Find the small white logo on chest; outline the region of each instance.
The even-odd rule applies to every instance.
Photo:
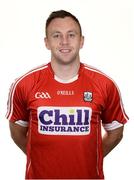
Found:
[[[91,92],[84,92],[84,101],[89,102],[91,102],[93,98],[93,93]]]
[[[45,99],[51,99],[51,98],[48,92],[36,92],[35,94],[35,98],[38,99],[40,98]]]

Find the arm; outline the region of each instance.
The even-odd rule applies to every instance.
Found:
[[[102,141],[103,147],[103,154],[104,158],[111,150],[112,152],[112,148],[113,150],[121,140],[123,136],[123,126],[121,127],[110,131],[106,131],[106,132],[103,137]]]
[[[26,149],[27,139],[27,135],[28,127],[24,127],[19,125],[12,122],[9,122],[10,132],[11,132],[11,136],[16,145],[26,154]]]

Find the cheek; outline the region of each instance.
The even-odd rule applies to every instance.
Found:
[[[83,39],[82,41],[79,37],[77,40],[76,38],[74,42],[71,43],[75,45],[75,47],[80,48],[84,47],[83,46]]]
[[[53,41],[55,40],[49,42],[49,48],[52,49],[56,49],[59,45],[60,44],[58,40]]]
[[[49,50],[53,51],[52,52],[52,53],[56,53],[58,50],[58,46],[54,44],[52,44],[49,46]]]
[[[80,43],[77,42],[75,47],[78,49],[81,49],[83,47],[83,43],[79,42]]]
[[[50,50],[54,49],[54,45],[50,42],[47,42],[46,45],[47,49]]]

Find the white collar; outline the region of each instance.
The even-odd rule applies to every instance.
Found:
[[[78,74],[72,78],[67,80],[61,79],[55,75],[54,74],[54,79],[59,82],[62,83],[66,83],[64,84],[69,83],[71,83],[77,80],[78,78]]]

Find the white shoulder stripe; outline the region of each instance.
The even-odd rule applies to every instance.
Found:
[[[114,121],[111,123],[106,124],[102,124],[104,128],[106,131],[110,131],[118,128],[123,126],[123,124],[118,122],[119,121],[114,120],[116,121]]]
[[[10,89],[8,101],[8,105],[7,110],[6,118],[10,120],[11,117],[13,112],[13,99],[15,90],[17,85],[22,79],[31,74],[34,72],[36,72],[40,70],[42,70],[48,67],[47,65],[43,65],[41,66],[36,68],[30,71],[19,78],[13,83]]]
[[[26,121],[22,120],[19,120],[15,121],[15,124],[17,124],[23,127],[28,127],[29,125],[30,124]]]
[[[91,71],[101,74],[109,78],[110,80],[111,78],[106,75],[106,74],[92,66],[87,66],[89,65],[84,64],[84,68]]]
[[[123,105],[121,94],[120,90],[118,86],[114,80],[104,73],[96,69],[85,64],[84,63],[84,68],[90,71],[92,71],[100,74],[103,75],[112,81],[116,87],[118,91],[120,98],[120,103],[124,118],[127,120],[128,120],[128,118],[125,113],[125,111]]]

